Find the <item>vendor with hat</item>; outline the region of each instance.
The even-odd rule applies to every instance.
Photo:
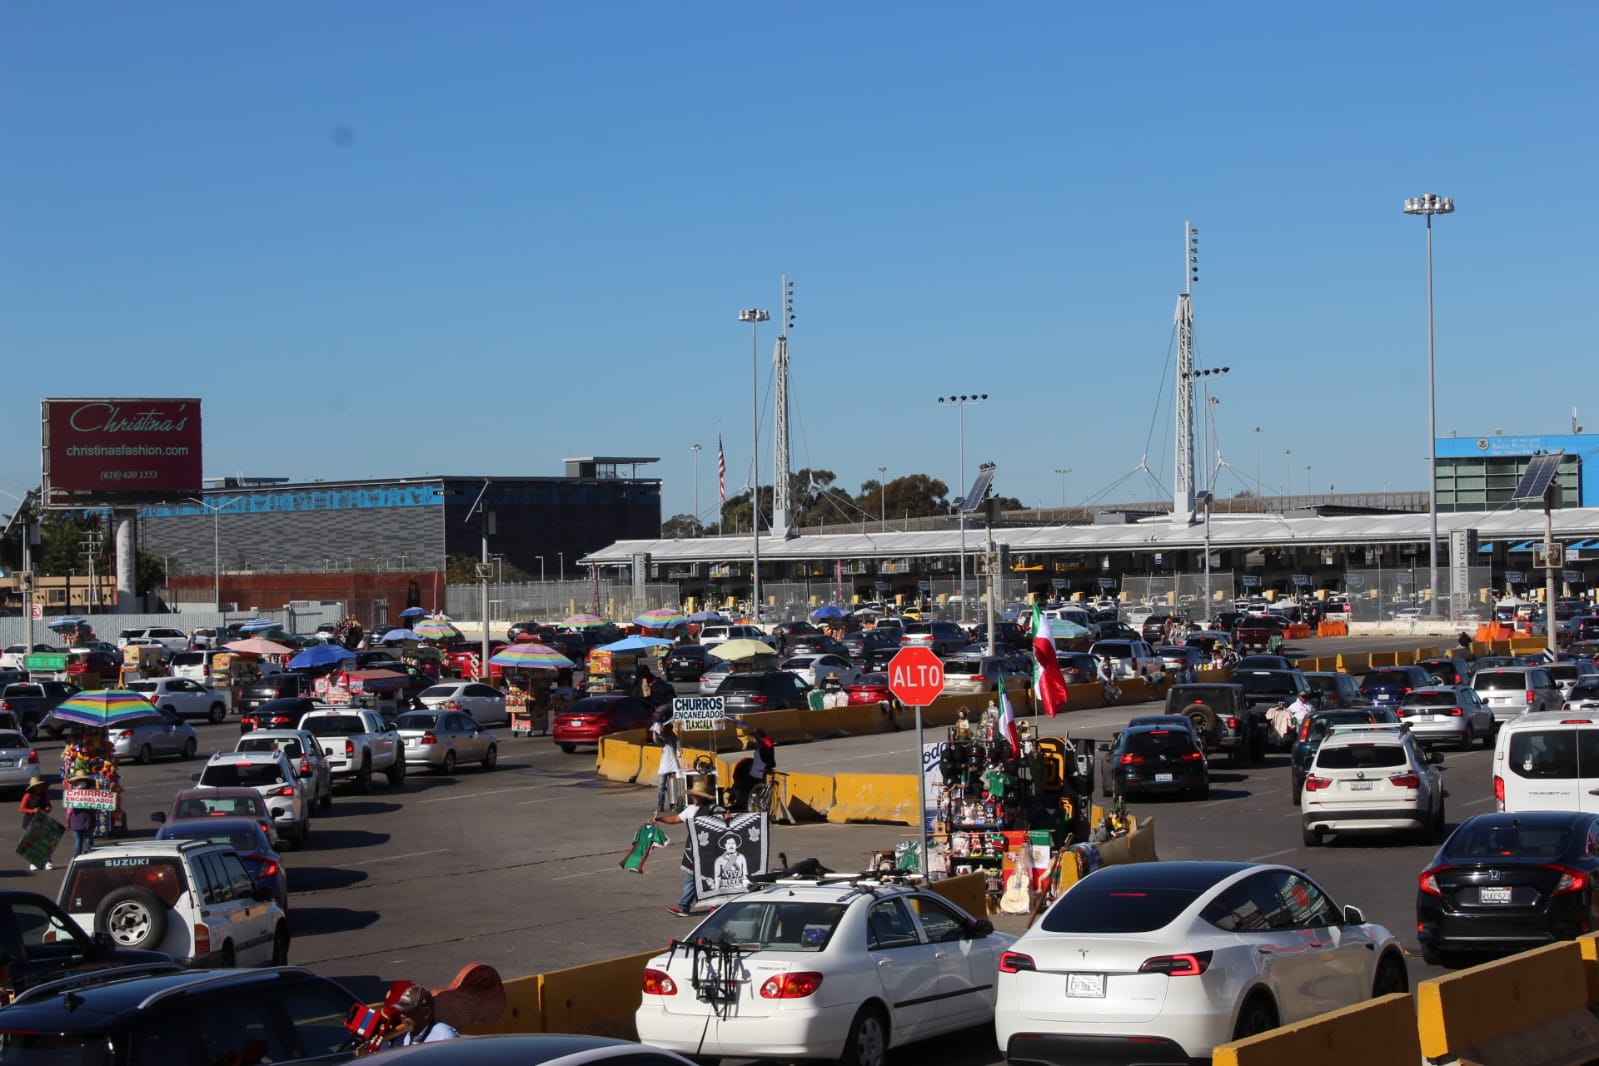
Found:
[[[21,797],[19,808],[22,816],[21,826],[25,834],[37,815],[50,813],[53,808],[49,795],[48,784],[41,776],[35,774],[30,779]],[[43,869],[53,869],[53,863],[46,861]],[[39,869],[38,865],[30,864],[30,871]]]
[[[434,995],[424,986],[409,982],[394,982],[385,998],[384,1012],[397,1020],[393,1030],[396,1035],[389,1046],[404,1046],[412,1044],[454,1039],[460,1035],[453,1026],[436,1018]]]
[[[682,824],[692,827],[694,820],[703,812],[709,812],[717,801],[711,786],[703,776],[695,779],[687,790],[688,805],[678,814],[656,814],[652,820],[658,824]],[[680,917],[690,917],[697,894],[695,881],[693,856],[694,836],[691,827],[685,836],[683,857],[681,867],[684,873],[683,892],[677,905],[669,908],[669,912]]]
[[[74,841],[73,857],[84,854],[92,850],[97,820],[97,811],[87,807],[71,807],[67,827],[73,833]],[[87,789],[95,786],[94,778],[86,774],[79,774],[68,779],[66,783],[69,788]]]

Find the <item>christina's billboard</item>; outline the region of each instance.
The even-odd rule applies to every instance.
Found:
[[[138,502],[198,493],[202,488],[200,400],[196,398],[45,399],[41,403],[44,498],[47,506],[76,506]]]

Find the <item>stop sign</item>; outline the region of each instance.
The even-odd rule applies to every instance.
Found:
[[[889,686],[894,695],[906,706],[928,706],[942,693],[945,680],[943,664],[930,649],[923,647],[908,647],[899,651],[889,663]]]

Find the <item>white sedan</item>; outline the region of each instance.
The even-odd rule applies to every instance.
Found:
[[[504,693],[491,686],[471,681],[452,681],[429,686],[418,697],[427,708],[438,710],[463,710],[480,725],[507,724],[509,719]]]
[[[883,1066],[889,1048],[992,1021],[996,964],[1014,939],[930,892],[890,884],[786,881],[730,899],[670,951],[653,957],[644,969],[642,1002],[634,1018],[642,1042],[700,1058],[822,1059],[866,1066]]]
[[[1209,1060],[1215,1046],[1386,994],[1409,991],[1402,946],[1384,926],[1367,923],[1356,907],[1339,908],[1322,888],[1301,872],[1284,866],[1231,862],[1153,862],[1102,867],[1073,886],[1000,959],[994,1022],[998,1046],[1012,1062],[1064,1062],[1074,1056],[1167,1061]]]
[[[836,674],[841,687],[853,684],[862,671],[847,658],[836,653],[798,655],[781,662],[779,669],[792,673],[804,680],[811,688],[820,689],[829,676]]]

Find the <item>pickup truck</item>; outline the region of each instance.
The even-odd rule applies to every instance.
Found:
[[[1258,651],[1273,654],[1279,653],[1284,643],[1283,635],[1285,622],[1281,618],[1271,615],[1249,615],[1240,621],[1235,632],[1235,646],[1242,652]]]
[[[1249,707],[1244,687],[1236,684],[1198,683],[1173,685],[1167,694],[1166,713],[1180,715],[1189,720],[1208,753],[1220,751],[1229,754],[1232,765],[1241,767],[1260,762],[1264,757],[1269,728],[1265,715],[1267,706]]]
[[[392,787],[402,785],[406,775],[403,741],[395,727],[375,711],[357,708],[330,708],[307,712],[295,728],[309,732],[317,739],[327,757],[332,778],[353,780],[358,792],[368,792],[374,771],[383,771]]]
[[[77,686],[63,681],[40,681],[9,684],[0,693],[0,711],[10,712],[16,719],[22,731],[30,738],[34,737],[53,709],[79,690]],[[52,724],[43,727],[51,736],[59,736],[63,729]]]
[[[169,709],[184,719],[203,718],[213,723],[225,722],[233,702],[232,692],[227,689],[213,689],[191,679],[167,676],[127,682],[127,689],[143,695],[156,706]]]

